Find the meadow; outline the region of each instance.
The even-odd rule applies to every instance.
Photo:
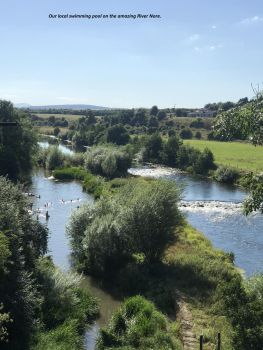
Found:
[[[75,121],[79,119],[81,117],[83,117],[83,115],[69,114],[60,114],[44,113],[36,113],[37,116],[43,119],[47,119],[51,116],[54,116],[56,119],[59,118],[61,119],[63,117],[68,121]]]
[[[202,140],[185,140],[184,142],[189,145],[202,150],[207,147],[213,152],[215,158],[215,162],[219,165],[223,165],[230,166],[242,171],[254,171],[259,172],[263,171],[263,146],[254,146],[250,144],[238,142],[225,142]]]

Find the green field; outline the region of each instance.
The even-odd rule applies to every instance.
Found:
[[[82,118],[82,115],[66,114],[60,114],[40,113],[36,113],[37,116],[44,119],[48,119],[50,116],[54,116],[56,118],[60,118],[60,120],[63,116],[65,119],[65,120],[69,121],[73,121],[78,120],[81,116]]]
[[[258,172],[263,171],[263,146],[258,146],[256,147],[250,144],[235,142],[227,142],[195,140],[186,140],[185,143],[202,150],[207,147],[214,153],[216,163],[234,167],[240,170],[250,171],[254,171]]]

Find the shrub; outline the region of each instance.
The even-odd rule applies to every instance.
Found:
[[[215,180],[219,182],[233,184],[237,180],[239,176],[239,172],[236,169],[225,166],[219,166],[214,175]]]
[[[68,319],[77,319],[79,327],[84,325],[85,321],[88,319],[92,319],[97,313],[98,309],[95,301],[88,292],[80,288],[81,276],[73,272],[69,272],[65,273],[61,270],[53,265],[53,263],[47,258],[42,258],[38,264],[38,279],[41,285],[41,293],[44,297],[42,307],[43,321],[46,329],[51,329],[63,323]]]
[[[107,142],[112,143],[114,143],[118,145],[124,145],[128,143],[129,141],[129,135],[125,127],[121,125],[115,125],[109,128],[108,127],[107,136]]]
[[[202,137],[202,136],[201,132],[197,131],[195,135],[195,138],[200,140]]]
[[[237,350],[241,349],[248,350],[261,350],[263,342],[263,275],[257,275],[244,282],[241,277],[233,279],[227,284],[221,287],[219,290],[224,310],[231,321],[234,329],[233,348]]]
[[[174,350],[178,348],[174,342],[172,336],[168,330],[168,323],[164,315],[156,310],[153,304],[140,296],[136,296],[126,300],[118,311],[113,316],[107,329],[101,330],[96,349],[98,350],[115,349],[125,349],[129,350],[138,349],[151,349],[155,350],[159,349]]]
[[[96,174],[104,176],[111,178],[127,174],[127,171],[131,164],[131,159],[129,154],[123,149],[112,146],[95,146],[87,151],[85,165],[87,169]]]
[[[192,131],[188,128],[184,128],[180,133],[180,137],[183,139],[192,139],[193,135]]]
[[[48,154],[46,160],[46,167],[48,170],[52,170],[63,166],[63,163],[64,157],[61,151],[55,146],[51,146],[48,152]]]

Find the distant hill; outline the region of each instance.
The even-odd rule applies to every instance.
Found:
[[[17,108],[30,108],[31,107],[30,104],[24,103],[18,103],[13,105]]]
[[[51,109],[55,110],[56,109],[61,110],[59,109],[68,110],[88,110],[86,109],[95,110],[104,110],[109,108],[107,107],[100,106],[81,104],[74,104],[58,105],[54,105],[36,106],[32,106],[27,104],[21,103],[20,104],[16,104],[15,107],[20,108],[27,108],[31,110],[47,110]]]

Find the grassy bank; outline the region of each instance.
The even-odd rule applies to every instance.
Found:
[[[194,332],[197,340],[202,333],[204,336],[206,349],[215,349],[217,333],[220,332],[223,338],[223,349],[232,349],[231,342],[233,330],[228,319],[221,312],[219,305],[220,301],[219,293],[219,289],[240,274],[232,262],[233,257],[229,254],[214,248],[211,243],[204,235],[187,224],[176,231],[177,240],[176,243],[168,248],[165,258],[165,262],[173,272],[175,288],[185,299],[188,304],[193,316],[194,322]]]
[[[107,180],[100,176],[94,175],[89,172],[81,167],[66,167],[68,168],[55,169],[53,172],[53,176],[58,180],[78,180],[82,182],[83,188],[84,190],[93,195],[95,199],[99,198],[102,196],[108,196],[116,192],[119,188],[123,186],[129,181],[151,181],[151,179],[138,179],[131,176],[127,176],[126,178],[116,178],[111,180]]]
[[[224,165],[234,167],[241,171],[253,171],[258,172],[263,171],[263,146],[258,146],[256,147],[250,144],[237,142],[225,142],[201,140],[188,140],[184,142],[200,150],[204,150],[207,146],[211,150],[214,155],[216,163],[219,165]]]

